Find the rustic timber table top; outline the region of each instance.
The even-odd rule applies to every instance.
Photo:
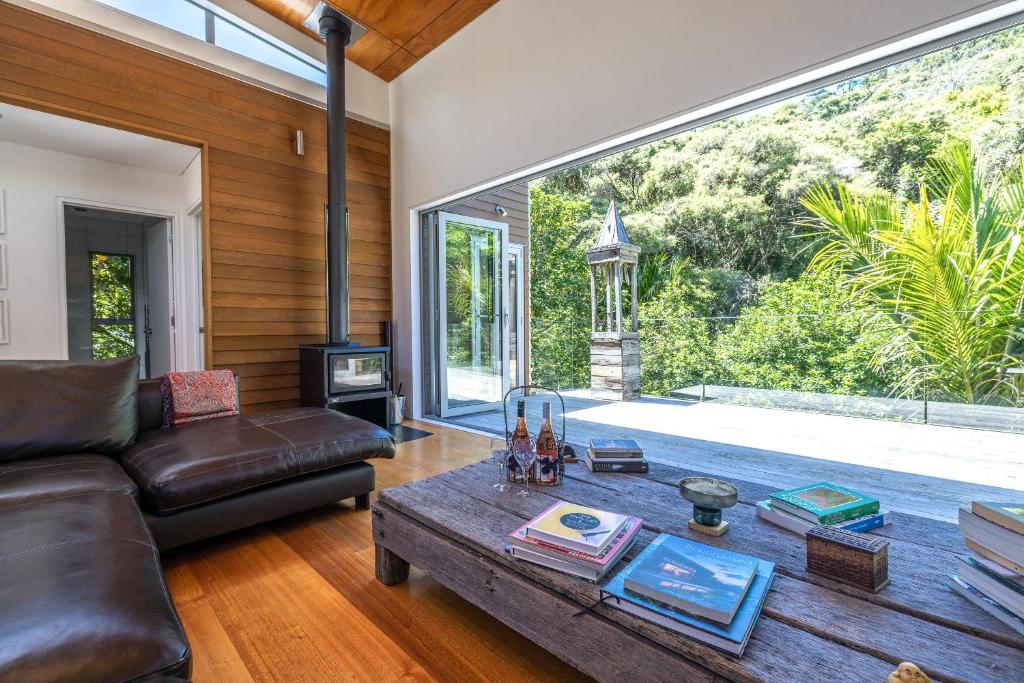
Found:
[[[772,488],[739,480],[740,504],[723,513],[732,528],[718,539],[688,530],[691,509],[676,490],[678,479],[703,473],[652,463],[649,475],[593,474],[581,464],[567,464],[565,484],[558,487],[532,487],[529,497],[493,490],[498,468],[489,460],[423,480],[383,490],[373,508],[374,541],[377,546],[377,578],[389,585],[406,579],[410,563],[562,659],[598,680],[738,681],[884,681],[900,661],[913,661],[936,681],[1024,681],[1024,639],[952,591],[949,586],[956,554],[966,552],[956,525],[894,513],[892,525],[875,533],[888,539],[890,585],[877,595],[806,572],[805,539],[756,519],[754,503],[767,497]],[[511,558],[504,550],[508,533],[549,506],[555,498],[642,517],[646,521],[630,560],[661,531],[775,561],[777,576],[744,656],[737,659],[599,602],[601,585]],[[624,566],[623,560],[604,581]]]

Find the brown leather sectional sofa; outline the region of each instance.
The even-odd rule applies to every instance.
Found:
[[[346,498],[366,508],[375,473],[365,459],[394,456],[394,443],[389,433],[365,421],[325,409],[301,408],[205,421],[162,430],[159,381],[137,381],[137,358],[85,363],[50,361],[0,361],[0,681],[95,681],[188,680],[191,666],[190,648],[170,598],[161,569],[159,551]]]

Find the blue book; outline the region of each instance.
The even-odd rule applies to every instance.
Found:
[[[632,439],[591,439],[590,444],[591,451],[599,453],[641,453],[642,450],[637,442]]]
[[[611,605],[667,629],[695,639],[730,654],[738,656],[742,655],[757,621],[774,578],[774,563],[754,558],[757,566],[753,579],[731,622],[727,625],[694,616],[663,603],[626,589],[625,582],[636,569],[638,562],[643,556],[646,550],[606,584],[603,590],[618,599],[607,601]]]
[[[660,534],[630,565],[631,570],[624,580],[624,585],[627,590],[699,617],[725,624],[730,623],[749,588],[758,568],[759,559],[666,534]]]

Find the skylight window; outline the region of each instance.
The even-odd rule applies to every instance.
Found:
[[[245,57],[321,85],[326,85],[326,68],[324,64],[310,57],[254,26],[216,6],[201,0],[163,0],[156,2],[149,0],[96,0],[101,3],[199,40],[207,42]]]

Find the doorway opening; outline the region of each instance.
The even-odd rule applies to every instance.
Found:
[[[422,216],[424,327],[431,330],[422,355],[427,374],[427,414],[441,419],[497,410],[508,389],[529,382],[529,260],[529,213],[527,184],[521,184],[474,200],[454,204]]]
[[[138,355],[140,359],[140,378],[157,377],[178,367],[175,292],[174,227],[172,218],[70,204],[63,205],[67,307],[68,355],[69,360],[93,360]]]

